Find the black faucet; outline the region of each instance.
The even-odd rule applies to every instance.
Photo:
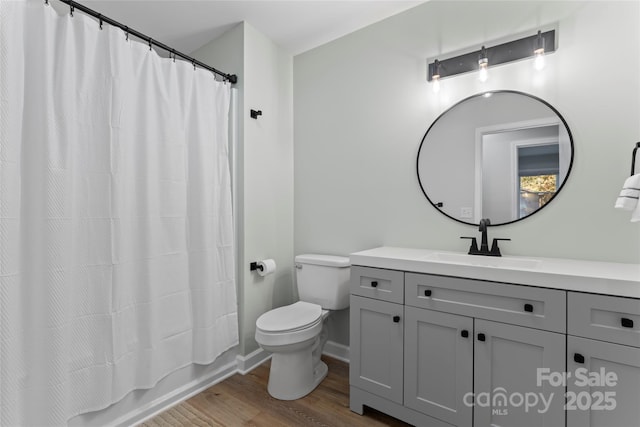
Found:
[[[482,234],[480,248],[478,249],[477,241],[476,237],[461,237],[461,239],[472,239],[468,254],[473,255],[480,255],[501,257],[501,252],[498,246],[498,241],[502,240],[507,241],[512,240],[507,238],[494,238],[491,249],[489,250],[487,230],[491,223],[489,218],[479,220],[479,230]]]
[[[484,218],[486,219],[481,219],[479,223],[479,230],[482,234],[481,239],[480,253],[488,253],[489,251],[488,244],[487,227],[491,224],[489,218]]]

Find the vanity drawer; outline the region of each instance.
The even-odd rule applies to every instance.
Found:
[[[566,291],[515,285],[452,277],[410,273],[405,274],[405,304],[408,305],[512,324],[563,333],[566,331]]]
[[[588,338],[632,346],[640,347],[640,300],[638,299],[568,292],[568,334]]]
[[[350,292],[354,295],[358,295],[402,304],[404,300],[404,272],[400,271],[357,266],[351,266]]]

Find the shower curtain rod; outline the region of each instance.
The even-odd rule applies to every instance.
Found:
[[[71,0],[57,0],[70,6],[70,13],[77,9],[99,20],[101,27],[103,22],[119,28],[126,32],[127,36],[132,35],[147,42],[150,47],[154,45],[172,54],[174,59],[178,56],[192,63],[195,69],[196,65],[212,72],[220,76],[225,80],[233,84],[237,83],[237,75],[233,74],[227,74],[189,56],[166,45],[117,21],[103,15],[81,4]],[[45,4],[49,4],[49,0],[45,0]]]

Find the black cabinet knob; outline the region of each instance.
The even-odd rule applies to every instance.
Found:
[[[634,323],[632,319],[625,318],[621,318],[621,326],[627,328],[632,328],[634,327]]]
[[[432,290],[424,290],[424,294],[426,297],[430,297],[432,294]]]
[[[584,356],[578,353],[575,353],[574,356],[574,361],[577,363],[583,364],[585,361],[585,360]]]
[[[525,312],[529,312],[529,313],[533,312],[533,305],[531,304],[525,304],[524,306],[524,310]]]
[[[399,323],[400,319],[400,316],[396,315],[394,316],[393,317],[393,322],[395,323]]]
[[[484,333],[479,333],[477,336],[479,341],[484,341],[482,342],[486,341],[486,337]]]
[[[461,332],[461,336],[464,338],[468,338],[469,336],[469,331],[467,330],[462,330]]]
[[[376,288],[378,286],[378,282],[376,281],[372,281],[371,283],[371,287]]]

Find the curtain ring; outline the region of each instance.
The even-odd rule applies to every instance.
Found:
[[[150,37],[148,41],[149,47],[150,52],[152,49],[152,45],[153,41]]]
[[[127,26],[125,26],[125,31],[126,41],[130,40],[129,39],[129,27]]]
[[[176,58],[176,56],[175,49],[172,49],[171,53],[173,54],[173,61],[175,64]]]
[[[47,5],[49,5],[49,0],[44,0],[44,4]]]
[[[99,29],[102,30],[103,28],[103,23],[102,14],[100,14],[98,15],[99,23]]]
[[[73,2],[71,2],[69,3],[70,7],[70,16],[73,17],[73,13],[75,8],[73,4]]]
[[[195,58],[192,58],[192,64],[195,72],[196,68]]]

